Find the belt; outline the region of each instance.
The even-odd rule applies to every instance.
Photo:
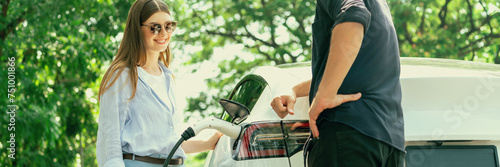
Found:
[[[131,154],[123,154],[123,159],[128,159],[145,162],[149,163],[160,164],[164,164],[165,160],[165,159],[149,157],[145,156],[139,156]],[[169,161],[169,165],[182,165],[183,163],[183,158],[181,157],[177,158],[172,158],[170,162]]]

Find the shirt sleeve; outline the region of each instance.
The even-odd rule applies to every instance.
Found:
[[[367,8],[363,0],[318,0],[318,4],[321,10],[333,20],[334,20],[334,24],[332,28],[341,23],[346,22],[357,22],[363,25],[365,34],[366,33],[370,23],[371,18],[371,14]]]
[[[123,155],[121,141],[121,133],[124,127],[128,112],[128,100],[131,94],[131,86],[128,76],[128,70],[123,70],[121,74],[116,81],[100,98],[100,106],[99,119],[98,123],[99,125],[97,138],[96,153],[99,167],[124,167]],[[114,79],[113,75],[110,82]]]

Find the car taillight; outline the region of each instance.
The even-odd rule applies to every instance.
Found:
[[[302,150],[302,148],[309,134],[309,125],[308,121],[279,121],[277,122],[256,122],[247,127],[242,138],[237,155],[235,159],[239,160],[263,158],[282,157],[289,157]]]

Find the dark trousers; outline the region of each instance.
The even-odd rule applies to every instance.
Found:
[[[320,134],[320,138],[314,138],[307,144],[309,148],[304,148],[310,151],[307,157],[307,163],[309,167],[403,167],[405,153],[377,140],[367,136],[344,124],[323,120],[318,126]]]

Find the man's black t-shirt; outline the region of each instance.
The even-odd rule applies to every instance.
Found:
[[[313,75],[309,97],[311,104],[322,78],[328,57],[332,29],[338,24],[344,22],[357,22],[363,24],[365,32],[360,51],[351,68],[338,91],[338,94],[349,94],[361,92],[362,96],[360,100],[346,103],[332,109],[328,109],[321,113],[318,119],[318,123],[324,119],[334,122],[339,122],[350,126],[366,135],[386,143],[404,152],[404,124],[401,103],[401,91],[399,79],[400,69],[398,41],[388,6],[385,0],[317,0],[315,19],[312,28],[313,35],[312,52],[312,71]]]

